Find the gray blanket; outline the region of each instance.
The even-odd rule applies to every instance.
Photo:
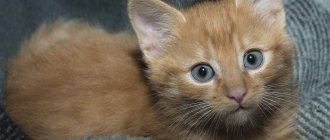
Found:
[[[330,139],[330,58],[330,0],[285,0],[285,8],[287,17],[288,31],[293,38],[296,45],[297,56],[295,66],[295,75],[298,82],[300,93],[300,105],[298,121],[299,122],[297,132],[302,140],[326,140]],[[99,24],[112,31],[118,31],[130,29],[126,9],[126,0],[62,0],[0,0],[0,81],[4,81],[5,77],[4,67],[9,57],[14,56],[23,39],[29,36],[41,22],[52,20],[60,17],[69,19],[74,18],[82,19],[92,23]],[[0,139],[27,139],[21,132],[10,120],[3,109],[4,102],[3,101],[4,91],[2,83],[0,89]],[[167,0],[174,5],[181,7],[185,7],[201,0]],[[90,137],[82,138],[90,140],[95,139],[104,140],[108,139],[113,140],[122,140],[129,139],[140,140],[149,138],[106,137],[102,138]]]

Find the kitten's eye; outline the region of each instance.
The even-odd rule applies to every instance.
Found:
[[[251,50],[247,52],[244,55],[244,61],[243,59],[244,66],[246,69],[250,69],[251,70],[259,68],[262,64],[263,60],[263,55],[261,51],[257,50]]]
[[[192,68],[191,73],[193,78],[197,81],[203,83],[207,82],[213,78],[214,76],[214,71],[212,67],[210,65],[206,64],[199,64]]]

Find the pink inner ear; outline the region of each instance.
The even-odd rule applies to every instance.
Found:
[[[256,3],[254,3],[253,7],[258,11],[263,13],[266,14],[273,13],[271,12],[278,11],[282,11],[283,9],[283,8],[281,0],[260,0]]]
[[[184,17],[181,12],[177,10],[163,2],[159,0],[131,0],[129,3],[129,9],[128,7],[131,23],[140,43],[140,47],[144,54],[148,59],[154,57],[159,57],[162,53],[164,48],[162,48],[165,41],[169,39],[171,33],[174,29],[173,26],[178,22],[185,18]]]
[[[264,19],[270,26],[274,24],[278,24],[279,23],[284,24],[284,13],[283,9],[282,0],[261,0],[257,1],[254,1],[253,6],[254,9],[263,16]]]
[[[136,16],[132,22],[133,26],[135,27],[135,31],[138,37],[140,43],[140,47],[144,54],[145,55],[148,57],[150,56],[153,57],[160,55],[161,49],[161,41],[165,36],[165,34],[161,32],[163,31],[158,29],[153,24],[155,23],[146,23],[141,17],[137,16]]]
[[[276,25],[285,25],[284,13],[282,0],[236,0],[236,5],[247,4],[251,6],[254,10],[256,12],[263,16],[262,18],[271,26]]]

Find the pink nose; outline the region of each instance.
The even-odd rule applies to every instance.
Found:
[[[228,96],[229,98],[235,100],[238,104],[242,104],[240,103],[242,102],[244,97],[246,93],[246,89],[244,88],[235,88],[237,89],[230,90]]]

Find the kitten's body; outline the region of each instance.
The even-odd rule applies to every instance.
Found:
[[[198,140],[209,139],[258,139],[262,140],[273,139],[294,139],[294,126],[295,104],[293,100],[296,95],[295,88],[291,86],[292,82],[292,48],[282,24],[269,26],[257,16],[246,6],[237,7],[231,2],[202,3],[190,9],[183,11],[181,15],[161,2],[137,0],[131,3],[130,10],[132,23],[138,36],[126,33],[113,34],[107,33],[101,29],[77,22],[59,22],[42,26],[24,45],[22,50],[9,66],[8,70],[7,91],[7,110],[12,118],[17,122],[28,135],[35,139],[59,139],[95,135],[117,135],[152,136],[157,139],[175,140],[180,139]],[[166,31],[167,27],[160,28],[167,34],[155,35],[160,41],[165,36],[172,34],[164,41],[157,43],[158,39],[150,38],[145,39],[146,34],[139,30],[141,22],[134,15],[145,9],[140,5],[160,8],[152,12],[170,12],[159,17],[167,18],[160,26],[167,25],[166,21],[179,20],[184,15],[184,21],[175,21],[175,25],[171,25],[172,31]],[[248,48],[255,47],[261,44],[265,47],[257,48],[272,53],[271,57],[267,56],[270,60],[266,62],[267,67],[253,74],[246,72],[241,73],[241,68],[236,64],[240,63],[237,59],[237,47]],[[247,107],[251,105],[251,109],[228,113],[227,107],[231,108],[234,104],[223,93],[222,88],[226,75],[237,80],[229,82],[236,86],[242,78],[250,92],[246,94]],[[206,85],[197,85],[184,76],[196,62],[210,62],[213,66],[223,70],[229,69],[225,75],[219,71],[219,78]],[[191,103],[196,103],[200,102],[208,104],[215,113],[218,109],[223,111],[210,115],[200,110],[190,113],[196,108],[184,108]],[[147,75],[151,88],[146,84],[140,63],[139,50],[138,45],[144,54],[148,67]],[[263,86],[274,92],[279,94],[273,98],[267,98],[268,103],[260,108],[259,104],[263,91]],[[166,51],[162,52],[164,48],[154,48],[147,46],[150,41],[152,45],[166,46]],[[207,115],[202,117],[198,112]],[[254,106],[258,103],[259,109]],[[150,31],[146,26],[145,31]],[[152,95],[150,90],[154,91]]]
[[[146,131],[149,121],[151,125],[153,119],[148,93],[140,68],[134,57],[138,53],[137,42],[135,37],[126,33],[113,35],[105,32],[101,29],[93,28],[88,25],[75,22],[63,23],[65,22],[58,22],[51,25],[45,25],[36,33],[32,37],[29,41],[25,42],[24,47],[13,62],[9,67],[7,86],[8,95],[7,98],[7,110],[12,118],[20,125],[26,133],[32,136],[32,138],[47,139],[57,136],[73,136],[118,134],[147,135]]]

